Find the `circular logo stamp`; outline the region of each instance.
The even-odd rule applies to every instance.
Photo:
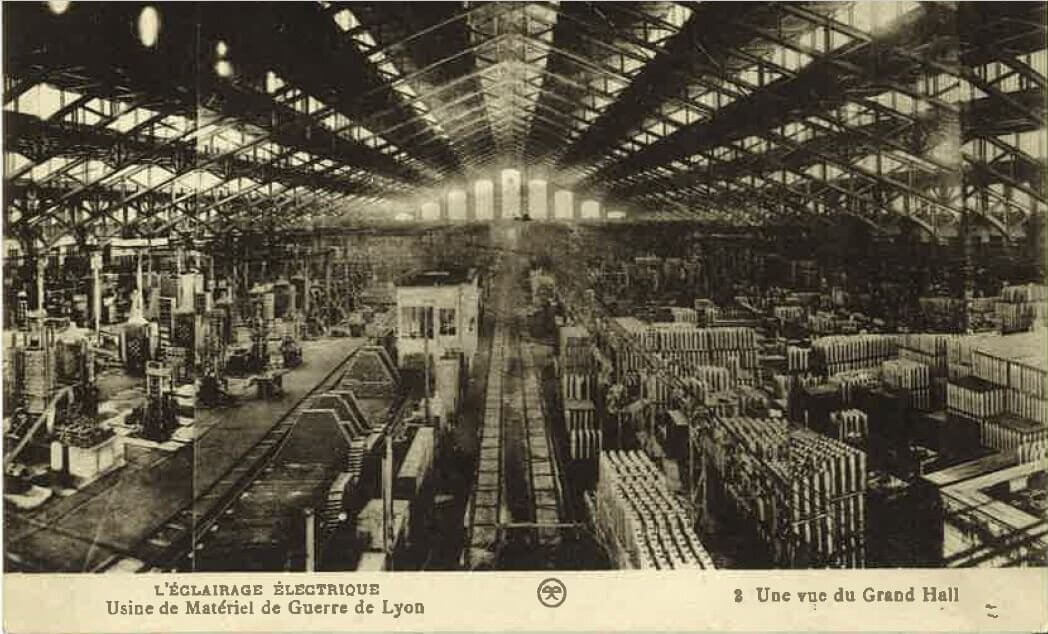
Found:
[[[544,607],[555,608],[563,604],[566,598],[567,592],[566,586],[559,579],[553,578],[547,578],[538,584],[537,595],[539,601]]]

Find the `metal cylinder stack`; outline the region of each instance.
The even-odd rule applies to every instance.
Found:
[[[714,569],[713,561],[691,526],[692,522],[681,504],[671,495],[662,475],[646,455],[636,451],[609,451],[601,453],[598,470],[599,477],[596,493],[598,530],[626,554],[625,561],[619,561],[621,567],[661,570],[678,569]]]
[[[717,471],[726,495],[734,500],[736,507],[753,522],[780,565],[863,567],[865,559],[864,553],[866,466],[865,453],[841,442],[802,429],[792,428],[780,420],[738,417],[722,419],[704,443],[708,465]]]
[[[916,409],[925,411],[930,409],[931,403],[931,368],[923,362],[899,358],[901,359],[884,361],[881,366],[882,374],[882,379],[887,386],[904,390],[910,395],[910,406]]]
[[[812,344],[812,366],[814,370],[829,375],[844,371],[878,366],[883,361],[897,356],[898,344],[896,337],[886,335],[834,335],[815,339]]]
[[[591,400],[593,396],[593,376],[587,373],[563,372],[561,376],[561,395],[563,399],[580,400]]]
[[[802,374],[795,377],[795,386],[799,388],[818,386],[822,381],[821,377],[816,376],[809,374]]]
[[[588,400],[574,400],[564,399],[564,418],[569,441],[570,455],[572,459],[583,459],[595,457],[599,454],[602,443],[602,432],[596,418],[596,412],[593,402]]]
[[[979,422],[979,436],[981,444],[1006,452],[1014,452],[1022,461],[1044,459],[1043,447],[1046,436],[1045,427],[1048,422],[1048,373],[1037,360],[1030,361],[1029,357],[1036,354],[1032,348],[1044,346],[1042,335],[1015,335],[994,341],[988,340],[974,344],[970,351],[971,376],[951,381],[947,387],[947,404],[949,409],[962,414]]]
[[[863,369],[837,373],[830,378],[829,383],[837,386],[842,405],[850,405],[857,402],[857,396],[861,389],[877,385],[880,381],[881,375],[879,369]]]
[[[837,430],[837,439],[843,441],[851,439],[861,440],[867,437],[868,433],[868,416],[864,411],[854,408],[846,409],[832,412],[830,416],[831,422]]]
[[[1017,457],[1020,463],[1041,461],[1043,462],[1048,456],[1048,441],[1042,437],[1029,444],[1020,445],[1017,449]]]
[[[983,421],[980,427],[980,442],[984,445],[1005,452],[1015,452],[1018,456],[1021,448],[1024,455],[1038,442],[1043,442],[1048,436],[1048,431],[1041,427],[1032,427],[1020,424],[1006,415]]]
[[[705,365],[726,366],[735,359],[739,367],[749,369],[758,367],[756,333],[752,328],[736,327],[700,328],[691,323],[657,323],[647,324],[634,319],[618,319],[617,323],[646,351],[656,353],[665,360],[688,369]],[[630,369],[641,366],[633,364]]]
[[[942,376],[946,374],[949,358],[951,343],[958,336],[939,333],[902,334],[899,343],[899,355],[900,359],[923,363],[929,367],[931,376]]]
[[[734,387],[734,383],[727,368],[716,366],[698,366],[691,371],[691,375],[706,385],[709,390],[713,392],[727,391]]]
[[[1042,425],[1048,425],[1048,403],[1043,398],[1039,398],[1028,393],[1017,389],[1009,388],[1006,392],[1006,405],[1007,411],[1012,412],[1018,416],[1033,421]]]
[[[810,349],[796,346],[788,346],[786,350],[787,356],[787,370],[792,373],[799,372],[805,372],[809,371],[810,365]]]
[[[697,324],[698,322],[698,313],[694,308],[680,307],[670,307],[669,311],[674,322],[682,323]]]
[[[1005,411],[1005,390],[984,381],[969,378],[958,382],[951,382],[947,387],[947,409],[977,421],[982,421]]]
[[[586,373],[590,371],[592,365],[591,342],[590,334],[584,327],[575,325],[561,327],[559,333],[559,348],[561,372],[565,374],[570,373]]]
[[[806,316],[806,310],[801,306],[774,306],[773,313],[775,317],[783,321],[802,321]]]
[[[1026,330],[1037,324],[1043,325],[1048,317],[1048,287],[1043,285],[1028,284],[1005,287],[1002,291],[1001,301],[995,302],[994,313],[1004,332],[1013,332]]]

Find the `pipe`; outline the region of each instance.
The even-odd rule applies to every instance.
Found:
[[[305,572],[314,572],[316,569],[316,524],[315,511],[311,507],[304,510],[305,516]]]

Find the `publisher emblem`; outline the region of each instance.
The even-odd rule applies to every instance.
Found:
[[[559,580],[555,578],[547,578],[538,585],[537,592],[539,602],[545,607],[554,608],[558,607],[564,603],[567,593],[566,586]]]

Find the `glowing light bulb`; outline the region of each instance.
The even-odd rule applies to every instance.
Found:
[[[151,47],[155,46],[158,40],[161,27],[161,20],[159,11],[154,6],[145,6],[139,14],[137,25],[140,42],[147,47]]]
[[[69,0],[49,0],[47,3],[49,10],[56,15],[62,15],[67,11],[71,3]]]
[[[215,71],[217,75],[224,78],[228,78],[232,76],[234,70],[232,64],[226,60],[219,60],[215,65]]]

